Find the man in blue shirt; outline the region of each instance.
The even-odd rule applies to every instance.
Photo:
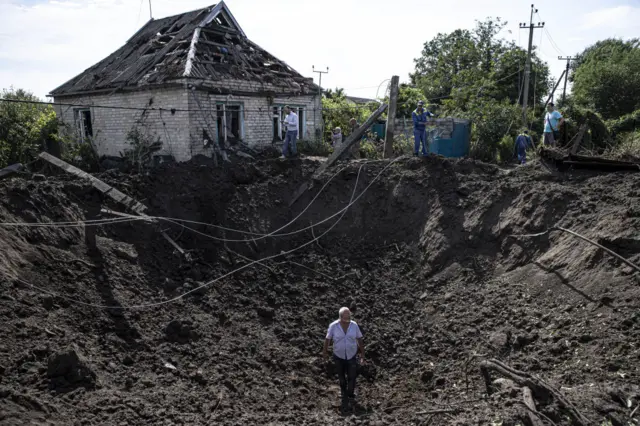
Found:
[[[416,110],[412,111],[412,116],[414,128],[414,136],[415,140],[414,149],[414,156],[418,156],[421,143],[423,148],[421,153],[425,156],[428,155],[427,148],[427,136],[426,131],[427,117],[433,117],[434,115],[428,111],[424,110],[424,102],[419,100]]]
[[[556,145],[556,141],[559,137],[559,127],[564,123],[564,119],[560,113],[555,108],[554,103],[550,102],[547,107],[547,113],[545,114],[544,125],[544,145],[554,146]]]
[[[533,148],[532,142],[527,130],[523,131],[516,139],[515,143],[514,156],[516,156],[518,160],[519,164],[523,165],[526,164],[526,150],[529,148]]]

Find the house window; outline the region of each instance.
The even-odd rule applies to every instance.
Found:
[[[81,142],[86,142],[93,137],[92,120],[91,113],[90,109],[75,109],[75,120],[79,138]]]
[[[242,140],[244,135],[243,116],[242,105],[218,104],[216,108],[217,139],[220,144],[225,147],[228,142],[234,143]]]
[[[284,106],[276,106],[272,108],[273,116],[273,135],[274,141],[280,140],[284,140],[286,135],[284,126],[282,125],[282,121],[284,121],[286,115],[284,111]],[[305,111],[303,107],[290,106],[291,110],[298,115],[298,137],[301,138],[305,133],[306,128],[305,123],[306,118]]]

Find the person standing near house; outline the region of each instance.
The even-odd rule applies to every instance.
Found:
[[[358,325],[353,321],[351,321],[351,313],[348,307],[342,307],[339,311],[339,319],[331,323],[328,329],[324,344],[323,353],[324,358],[328,360],[329,354],[328,350],[329,344],[333,342],[333,358],[339,378],[343,408],[347,408],[349,400],[355,399],[355,391],[357,367],[357,353],[360,352],[361,362],[364,363],[364,349],[363,336]]]
[[[332,136],[332,147],[336,148],[337,147],[342,144],[343,135],[342,134],[341,129],[340,127],[336,127],[333,131]]]
[[[285,139],[283,145],[281,158],[287,158],[289,152],[293,158],[297,155],[297,147],[296,145],[298,133],[298,118],[297,114],[293,112],[289,106],[285,106],[284,110],[286,115],[283,122],[285,126],[286,132]]]
[[[550,102],[547,107],[547,111],[545,115],[544,122],[544,144],[549,146],[556,147],[556,142],[559,138],[559,130],[560,126],[564,123],[564,119],[561,114],[561,113],[556,110],[555,109],[554,103]]]
[[[424,109],[424,102],[419,100],[416,110],[412,111],[412,116],[414,128],[414,136],[415,140],[414,147],[414,156],[419,156],[420,147],[422,144],[422,152],[423,156],[428,155],[427,139],[426,126],[428,117],[433,117],[432,113]]]

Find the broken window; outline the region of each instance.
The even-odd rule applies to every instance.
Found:
[[[78,133],[79,140],[82,142],[86,142],[90,140],[93,136],[92,121],[91,112],[88,108],[86,109],[78,109],[74,110],[75,120],[76,126]]]
[[[242,140],[243,126],[243,121],[242,106],[240,105],[219,104],[216,106],[217,112],[217,137],[220,144],[226,146],[226,142],[237,142]]]

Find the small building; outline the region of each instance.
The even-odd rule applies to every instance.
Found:
[[[148,22],[117,51],[51,92],[57,113],[61,122],[74,129],[79,141],[92,143],[99,155],[117,156],[132,148],[129,134],[133,130],[163,144],[157,155],[171,156],[178,161],[186,161],[198,154],[212,156],[214,147],[225,147],[239,140],[253,147],[283,140],[283,106],[290,105],[299,116],[299,137],[304,140],[319,137],[322,120],[319,87],[287,65],[248,39],[226,5],[222,2],[214,6]]]

